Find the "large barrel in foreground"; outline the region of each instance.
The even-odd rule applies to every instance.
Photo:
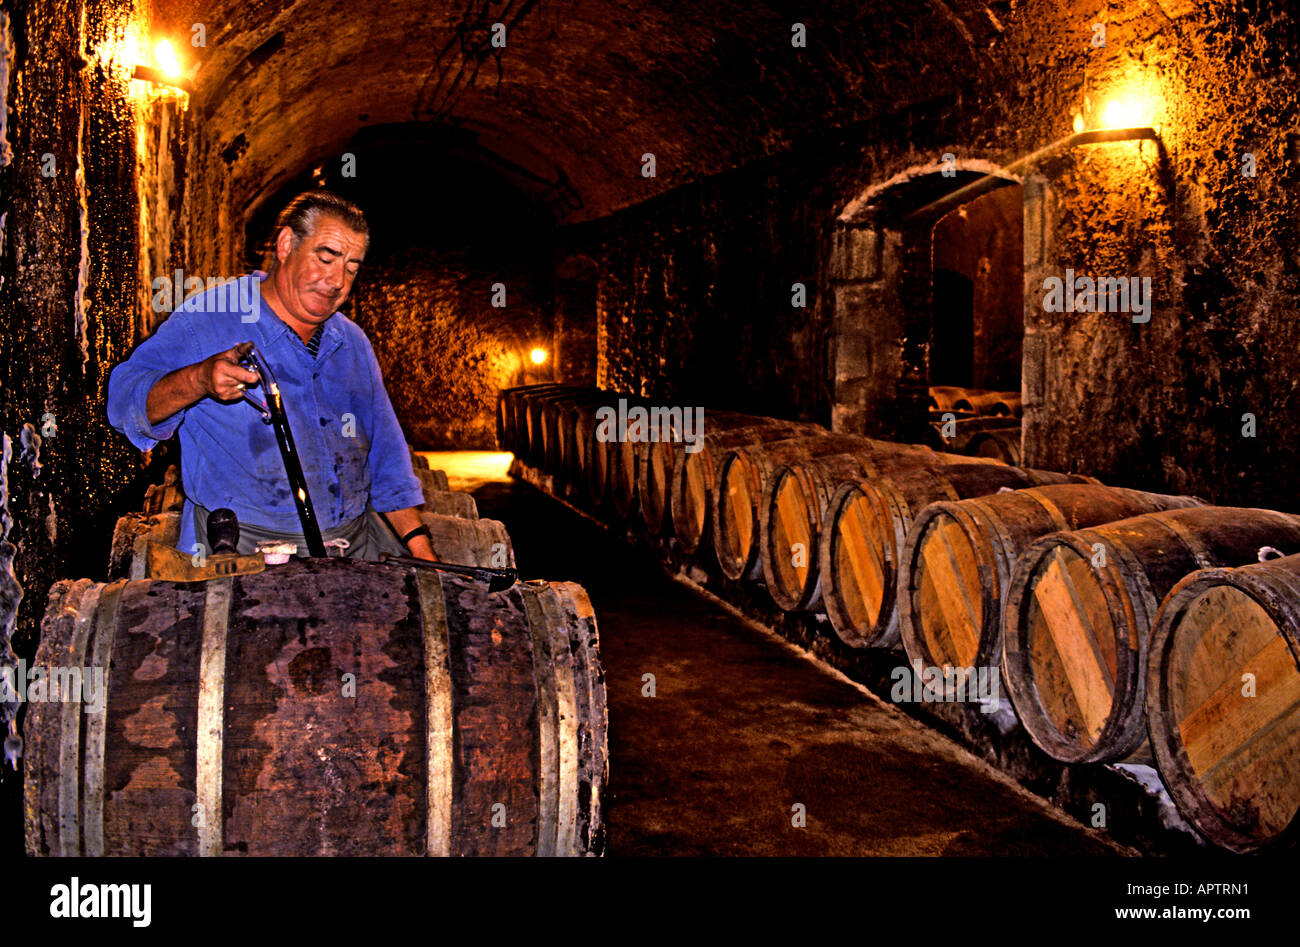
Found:
[[[1146,671],[1148,730],[1160,774],[1182,814],[1215,844],[1240,853],[1295,843],[1300,829],[1300,621],[1300,555],[1237,568],[1200,570],[1184,578],[1164,600],[1152,634]]]
[[[991,464],[963,464],[939,467],[920,467],[898,471],[877,479],[858,479],[841,484],[829,501],[825,517],[826,531],[818,547],[823,602],[832,625],[839,638],[852,647],[894,648],[899,642],[897,602],[898,562],[913,519],[930,503],[983,496],[1003,490],[1066,482],[1089,482],[1089,477]]]
[[[52,589],[36,663],[57,668],[107,668],[106,704],[32,702],[24,726],[25,844],[30,855],[531,855],[604,853],[603,797],[607,774],[606,706],[595,619],[584,589],[569,583],[523,583],[491,595],[484,584],[430,569],[317,558],[203,583],[61,581]]]
[[[1145,666],[1149,636],[1160,602],[1180,579],[1200,568],[1256,562],[1261,547],[1277,547],[1292,553],[1300,551],[1300,517],[1269,510],[1206,506],[1148,514],[1091,528],[1048,535],[1025,550],[1011,578],[1003,616],[1005,686],[1029,735],[1048,755],[1065,762],[1107,762],[1130,754],[1145,742]]]
[[[1149,512],[1200,505],[1196,498],[1159,495],[1101,485],[1063,484],[999,493],[980,498],[930,504],[915,518],[901,556],[899,595],[900,634],[909,659],[930,666],[976,667],[1001,664],[1001,608],[1014,566],[1026,547],[1048,533],[1105,523]]]

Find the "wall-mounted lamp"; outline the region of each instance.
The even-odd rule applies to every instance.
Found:
[[[546,361],[547,357],[547,353],[545,349],[539,348],[533,348],[530,353],[530,358],[533,364],[540,365]]]
[[[1086,130],[1083,112],[1075,113],[1072,124],[1074,135],[1065,139],[1062,143],[1066,148],[1077,145],[1130,140],[1158,140],[1159,133],[1151,119],[1151,108],[1145,95],[1135,93],[1111,98],[1101,109],[1101,127]]]
[[[192,85],[183,72],[169,41],[161,40],[155,45],[154,54],[155,66],[136,64],[131,78],[149,82],[155,85],[174,88],[188,93],[193,91]]]

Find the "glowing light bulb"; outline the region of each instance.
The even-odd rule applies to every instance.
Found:
[[[1073,120],[1073,130],[1076,134],[1082,132],[1084,128],[1084,121],[1081,113],[1076,113]]]
[[[178,59],[169,41],[161,39],[156,45],[154,51],[154,57],[157,68],[168,78],[180,78],[182,73]]]
[[[547,353],[543,348],[533,348],[530,354],[531,361],[537,365],[541,365],[546,361]]]
[[[1110,100],[1103,110],[1103,126],[1109,128],[1120,128],[1143,127],[1151,124],[1145,104],[1137,98],[1125,98]]]

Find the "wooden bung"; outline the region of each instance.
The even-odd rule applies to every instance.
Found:
[[[1061,484],[1000,492],[984,497],[932,503],[916,516],[902,549],[898,589],[899,633],[910,661],[920,661],[924,666],[983,667],[1001,665],[1001,606],[1015,563],[1025,548],[1047,533],[1104,523],[1148,512],[1201,505],[1196,498],[1160,495],[1096,484]]]
[[[91,701],[32,701],[23,726],[25,852],[33,856],[601,855],[605,847],[604,798],[607,779],[607,715],[595,617],[584,589],[573,583],[522,583],[490,595],[482,582],[426,568],[315,558],[204,582],[62,580],[52,588],[35,663],[43,667],[102,669],[99,708]]]
[[[1275,547],[1289,553],[1300,552],[1300,517],[1268,510],[1207,506],[1147,514],[1088,528],[1048,535],[1025,549],[1010,580],[1003,618],[1005,687],[1027,732],[1038,746],[1054,758],[1066,762],[1107,762],[1130,755],[1145,743],[1145,664],[1148,641],[1160,602],[1183,577],[1197,569],[1255,562],[1262,547]]]
[[[711,520],[711,505],[715,482],[716,464],[722,452],[730,448],[802,437],[823,436],[829,433],[818,424],[782,421],[775,424],[745,427],[707,434],[700,450],[694,453],[681,453],[673,468],[670,497],[670,513],[674,533],[685,552],[694,553],[706,538]]]
[[[1182,579],[1164,599],[1152,631],[1146,668],[1148,733],[1159,771],[1181,813],[1211,842],[1236,853],[1293,846],[1300,827],[1300,595],[1300,556],[1293,555],[1242,567],[1199,570]]]
[[[895,648],[900,643],[897,605],[898,565],[906,537],[915,517],[931,502],[954,501],[993,494],[1004,488],[1014,489],[1056,483],[1096,482],[1085,476],[986,464],[963,464],[941,467],[916,467],[873,479],[857,479],[841,484],[829,501],[825,518],[827,528],[819,546],[819,572],[825,609],[835,631],[842,641],[855,648]]]

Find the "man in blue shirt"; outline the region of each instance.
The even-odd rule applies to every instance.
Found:
[[[266,274],[254,273],[189,297],[110,375],[108,397],[109,422],[142,451],[179,431],[185,501],[178,549],[208,552],[205,521],[210,510],[225,507],[234,510],[241,525],[240,553],[252,553],[258,542],[293,541],[305,555],[305,539],[273,430],[241,395],[259,382],[258,376],[238,363],[254,344],[278,383],[313,505],[326,542],[346,540],[344,554],[372,560],[382,553],[435,558],[417,508],[424,499],[371,346],[362,329],[337,310],[349,294],[369,242],[368,226],[359,207],[320,189],[299,195],[280,215],[274,233],[274,258]],[[378,518],[376,511],[387,519],[391,533]]]

